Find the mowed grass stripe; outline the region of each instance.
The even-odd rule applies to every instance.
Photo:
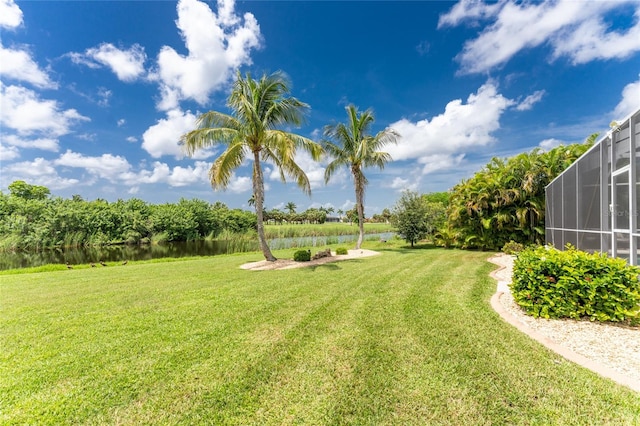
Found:
[[[496,285],[487,275],[493,267],[485,261],[489,254],[442,250],[413,250],[373,245],[383,252],[382,256],[295,270],[255,272],[239,270],[238,265],[259,258],[257,254],[225,256],[167,263],[145,263],[109,268],[66,271],[0,277],[2,341],[0,381],[0,419],[2,423],[241,424],[634,424],[640,422],[640,396],[562,360],[504,323],[489,307],[488,300]],[[292,250],[276,254],[290,258]]]

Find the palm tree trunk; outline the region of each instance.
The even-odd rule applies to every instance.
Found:
[[[355,184],[356,206],[358,217],[359,234],[356,245],[355,249],[358,250],[360,249],[364,238],[364,180],[362,175],[358,169],[353,171],[354,176]]]
[[[255,200],[255,205],[257,217],[257,230],[260,248],[264,256],[267,261],[273,261],[277,260],[271,252],[267,242],[264,228],[263,219],[264,189],[263,175],[260,162],[259,151],[254,152],[253,177],[253,189]]]

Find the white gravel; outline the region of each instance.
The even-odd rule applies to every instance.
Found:
[[[567,319],[553,320],[532,317],[528,315],[515,303],[508,286],[511,281],[514,257],[500,253],[489,260],[505,267],[491,274],[498,280],[498,291],[503,293],[500,297],[500,302],[504,309],[524,325],[564,347],[587,358],[625,375],[633,381],[640,384],[640,327],[629,327],[608,323],[600,323],[588,321],[580,321]]]

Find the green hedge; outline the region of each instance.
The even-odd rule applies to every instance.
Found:
[[[348,253],[348,252],[347,248],[343,247],[339,247],[337,248],[336,249],[336,254],[339,255],[347,255]]]
[[[601,321],[628,322],[632,324],[640,324],[640,268],[628,265],[624,260],[609,257],[605,254],[589,254],[568,246],[566,251],[560,251],[550,246],[529,247],[520,253],[515,261],[511,288],[514,299],[527,313],[535,317],[587,319]]]

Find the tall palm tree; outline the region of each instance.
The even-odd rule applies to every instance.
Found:
[[[390,154],[380,151],[386,144],[395,144],[400,136],[396,131],[390,128],[385,129],[372,136],[368,134],[374,121],[374,115],[370,109],[360,113],[354,105],[350,105],[346,107],[348,119],[346,123],[340,123],[333,125],[327,125],[324,130],[324,135],[327,139],[322,142],[326,152],[332,160],[325,170],[325,182],[329,181],[334,172],[341,167],[349,167],[354,181],[359,230],[359,235],[356,245],[356,249],[360,249],[364,235],[364,198],[365,188],[368,182],[363,172],[364,168],[374,166],[383,169],[386,163],[392,160]]]
[[[262,162],[267,161],[272,162],[278,168],[282,180],[285,181],[285,175],[292,177],[305,193],[310,194],[311,190],[309,181],[304,171],[293,161],[298,148],[308,151],[313,159],[318,160],[322,153],[322,147],[308,138],[292,133],[277,129],[279,125],[287,124],[300,125],[308,105],[289,95],[289,83],[285,75],[279,72],[269,75],[264,75],[258,80],[254,80],[248,72],[244,78],[238,71],[227,105],[231,111],[230,115],[215,111],[209,111],[199,116],[196,129],[182,136],[183,147],[187,155],[193,155],[196,151],[218,144],[227,147],[213,163],[209,171],[210,180],[213,188],[227,189],[234,170],[241,166],[247,156],[252,160],[252,178],[260,248],[268,262],[276,260],[269,248],[266,240],[263,221],[264,191],[264,183]]]

